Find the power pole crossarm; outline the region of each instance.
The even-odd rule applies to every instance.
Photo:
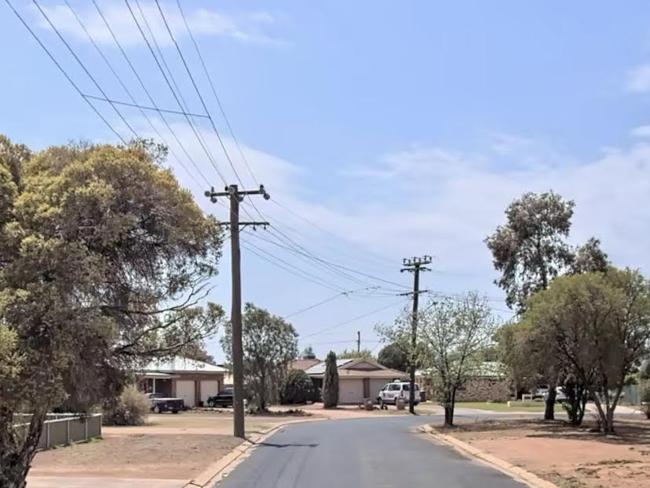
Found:
[[[222,192],[215,192],[213,187],[204,194],[215,204],[218,197],[228,197],[230,204],[230,219],[229,226],[231,234],[232,305],[231,310],[232,338],[232,358],[234,397],[233,401],[234,417],[234,437],[245,439],[243,360],[241,298],[241,273],[240,266],[241,262],[239,233],[241,228],[247,225],[267,227],[268,222],[239,222],[239,206],[245,195],[262,195],[267,201],[270,197],[262,184],[258,190],[239,190],[237,185],[230,185]]]
[[[426,255],[422,257],[405,258],[403,261],[403,268],[399,271],[404,272],[410,272],[414,274],[414,282],[413,291],[408,293],[413,295],[413,305],[411,329],[411,344],[410,373],[409,404],[409,413],[415,414],[415,375],[416,367],[414,355],[417,344],[417,332],[419,296],[423,291],[419,290],[420,271],[431,271],[425,266],[432,262],[431,256]]]

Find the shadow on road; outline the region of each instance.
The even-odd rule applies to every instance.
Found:
[[[314,444],[316,443],[311,444],[293,443],[285,443],[285,444],[265,442],[262,442],[255,445],[263,446],[279,448],[292,447],[305,447],[314,448],[319,446],[319,444]]]

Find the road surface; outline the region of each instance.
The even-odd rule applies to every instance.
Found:
[[[521,488],[525,486],[486,466],[464,458],[451,449],[433,443],[412,430],[417,426],[429,422],[441,422],[438,417],[418,417],[398,416],[390,417],[301,423],[287,426],[254,448],[250,456],[222,481],[217,484],[217,488],[390,488],[398,487],[421,488]]]

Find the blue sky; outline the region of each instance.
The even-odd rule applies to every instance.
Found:
[[[398,273],[402,256],[434,254],[434,271],[423,278],[425,287],[451,294],[474,288],[490,297],[495,308],[504,309],[483,238],[502,221],[505,205],[525,191],[555,190],[577,202],[572,241],[576,244],[595,234],[617,265],[639,267],[648,274],[650,167],[650,3],[521,1],[398,2],[385,1],[333,2],[187,1],[182,2],[241,146],[258,179],[266,184],[274,199],[319,224],[324,233],[271,202],[255,203],[278,228],[320,257],[407,286],[411,277]],[[0,81],[0,132],[36,148],[77,139],[116,141],[53,65],[4,3],[0,9],[0,34],[5,69]],[[377,321],[392,321],[400,297],[356,295],[340,298],[291,319],[301,335],[301,347],[311,343],[319,354],[352,346],[358,329],[367,347],[378,348],[373,330]],[[244,249],[244,297],[282,316],[330,297],[334,292],[271,265]],[[174,109],[174,101],[121,1],[98,1],[159,105]],[[122,101],[127,98],[61,0],[42,0],[41,5],[109,95]],[[90,1],[69,0],[140,103],[147,101],[104,28]],[[98,93],[29,1],[13,0],[15,5],[86,93]],[[346,290],[387,283],[361,277],[364,283],[331,273],[252,235],[243,239],[268,250],[299,269]],[[152,2],[140,1],[192,111],[202,110]],[[161,2],[220,130],[228,135],[173,2]],[[215,186],[222,186],[183,118],[170,117],[170,121]],[[205,209],[223,217],[223,208],[210,206],[201,196],[203,189],[171,158],[181,183],[191,188]],[[228,252],[211,298],[227,306],[229,301]],[[228,179],[233,178],[207,123],[199,124]],[[123,112],[141,135],[152,135],[139,111],[128,109]],[[232,139],[224,139],[245,182],[252,185]],[[114,125],[128,134],[109,107],[98,105]],[[335,325],[388,305],[386,309],[345,325]],[[220,356],[216,341],[210,342],[211,351]],[[158,117],[154,124],[164,132]]]

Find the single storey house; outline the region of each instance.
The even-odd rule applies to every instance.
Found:
[[[496,402],[503,402],[509,400],[512,394],[511,383],[507,377],[503,363],[492,361],[485,361],[479,365],[469,376],[463,387],[456,392],[456,401],[487,402],[491,401]],[[427,370],[418,370],[416,373],[416,381],[420,387],[420,389],[426,393],[427,398],[435,398],[433,387],[435,372]]]
[[[138,375],[140,389],[147,393],[157,393],[165,396],[182,398],[187,407],[193,407],[206,404],[208,397],[215,395],[224,387],[224,375],[228,372],[225,368],[200,361],[179,357],[175,357],[170,360],[152,362],[140,371]]]
[[[404,380],[408,379],[408,373],[388,368],[371,359],[358,358],[337,360],[337,365],[339,380],[339,404],[360,404],[366,399],[376,400],[381,389],[385,384],[397,380]],[[325,371],[326,363],[321,361],[305,370],[318,388],[322,388]]]

